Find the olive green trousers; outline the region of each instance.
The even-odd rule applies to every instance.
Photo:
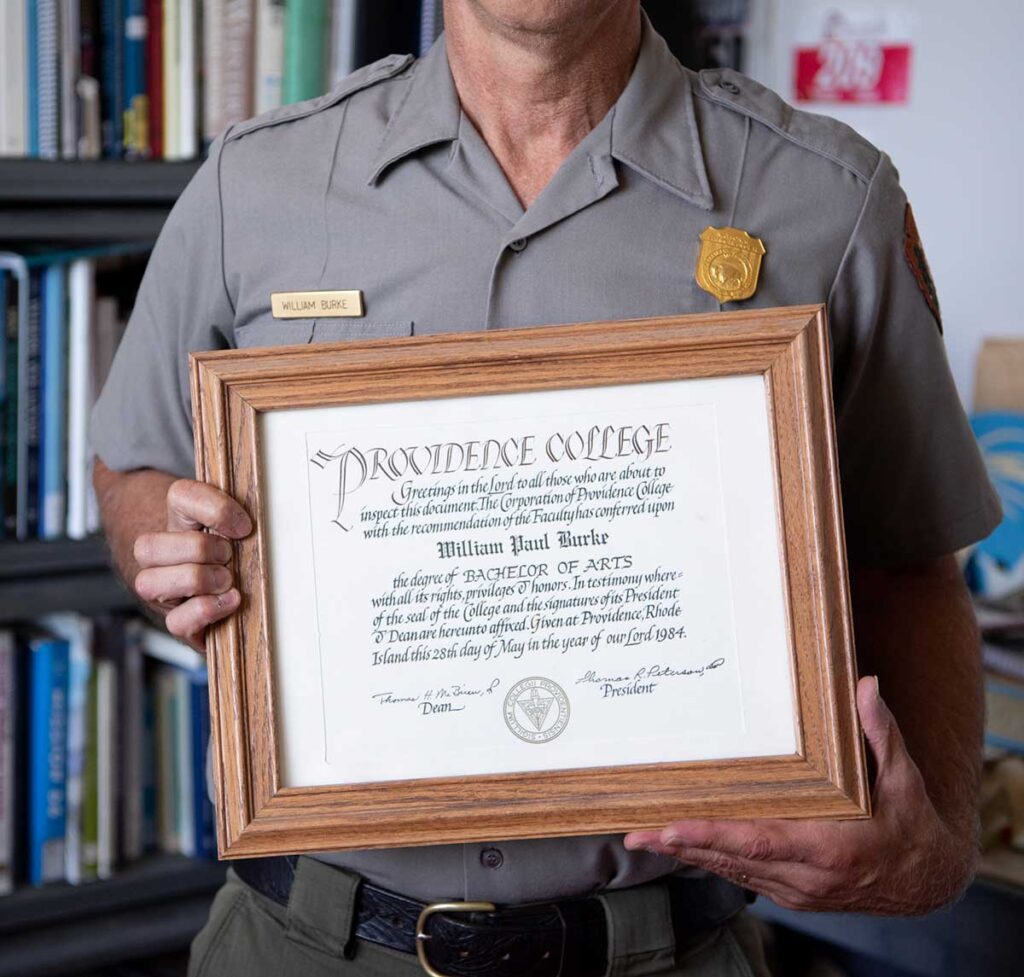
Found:
[[[351,938],[352,915],[359,878],[314,862],[297,874],[287,909],[250,888],[229,871],[228,880],[215,897],[207,924],[192,943],[189,977],[421,977],[424,973],[416,957]],[[608,916],[610,940],[608,977],[637,977],[660,974],[669,977],[769,977],[756,925],[746,912],[684,946],[677,946],[670,926],[653,924],[658,914],[649,910],[664,900],[651,901],[650,886],[606,893],[601,897]]]

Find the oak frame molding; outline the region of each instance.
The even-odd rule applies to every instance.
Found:
[[[823,306],[803,307],[385,340],[193,353],[190,358],[197,477],[235,496],[254,518],[254,532],[235,544],[232,565],[243,598],[239,612],[211,628],[208,636],[212,737],[219,855],[224,858],[291,853],[619,832],[660,826],[683,817],[857,818],[870,816],[870,794],[855,701],[856,670],[833,419],[827,322]],[[798,752],[794,755],[302,788],[280,785],[270,630],[266,539],[262,505],[258,415],[269,410],[753,374],[765,376],[775,457],[776,498],[798,722]]]

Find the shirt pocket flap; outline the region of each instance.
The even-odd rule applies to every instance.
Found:
[[[362,340],[412,336],[413,324],[412,320],[383,322],[347,319],[293,320],[280,320],[267,318],[257,320],[235,329],[235,340],[238,348],[253,348],[353,340]]]

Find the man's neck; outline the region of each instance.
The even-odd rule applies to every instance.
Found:
[[[597,17],[542,31],[501,22],[472,0],[447,0],[444,11],[448,57],[462,108],[485,140],[525,208],[537,197],[573,149],[609,111],[627,84],[639,50],[641,29],[638,1],[612,4]]]

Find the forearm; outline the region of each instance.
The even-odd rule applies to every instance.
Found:
[[[128,585],[132,587],[140,569],[134,550],[136,540],[143,534],[164,531],[167,522],[166,503],[168,488],[177,478],[166,472],[150,469],[121,472],[111,471],[98,458],[95,463],[93,479],[103,525],[115,568]],[[150,603],[151,609],[162,617],[165,611]]]
[[[919,568],[886,569],[855,567],[851,572],[857,651],[861,675],[878,675],[881,692],[898,721],[910,754],[920,768],[930,799],[948,828],[964,843],[973,845],[981,764],[983,709],[979,640],[972,605],[955,562],[951,556]]]

